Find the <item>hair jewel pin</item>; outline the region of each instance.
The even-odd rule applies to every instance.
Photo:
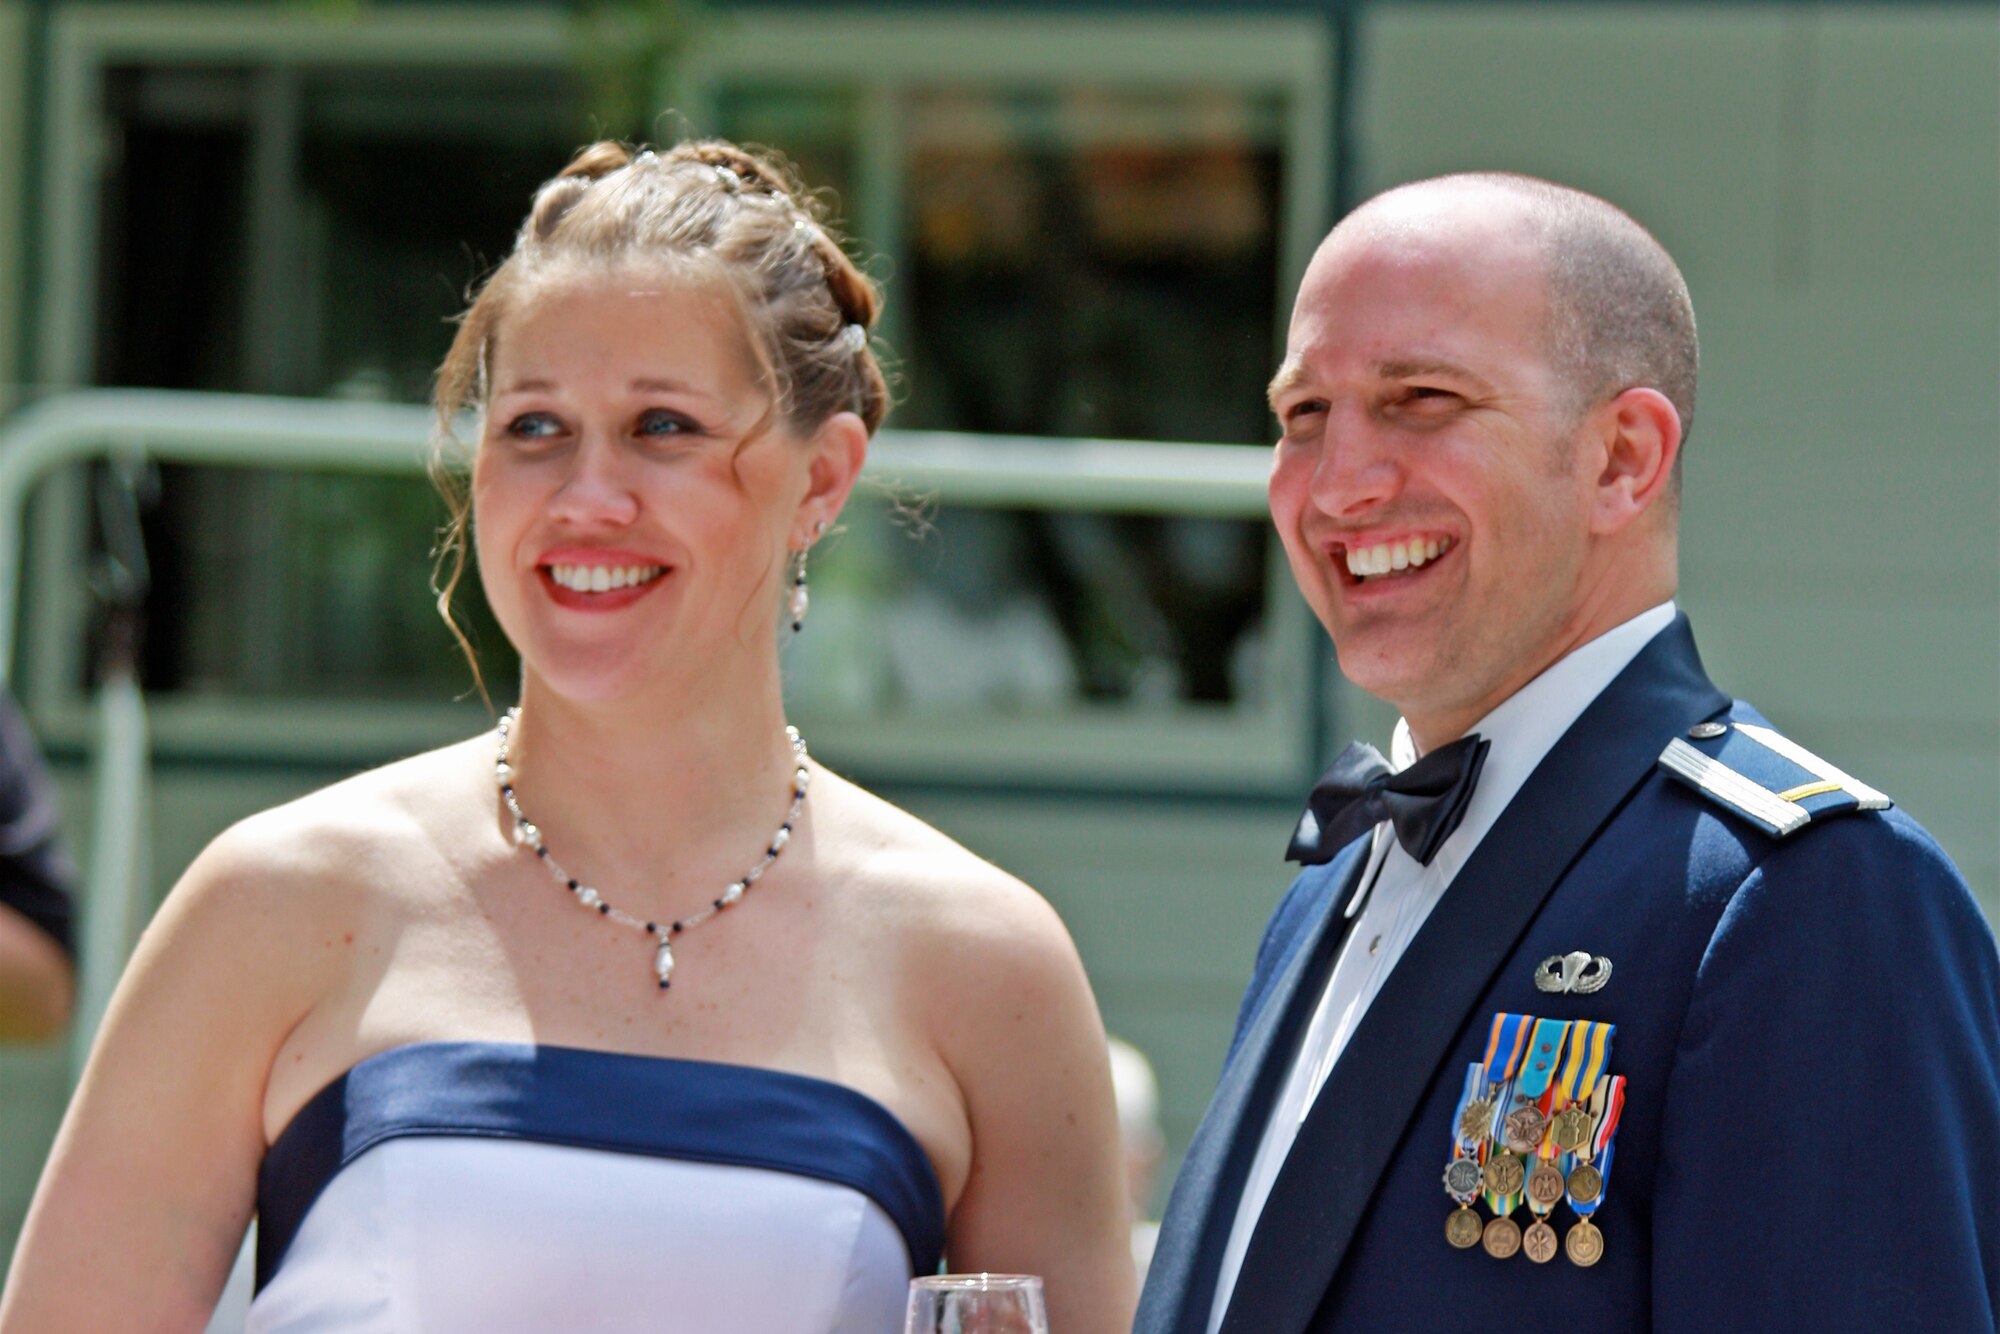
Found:
[[[731,168],[720,164],[711,164],[711,169],[719,183],[734,191],[743,189],[744,183],[740,175]]]
[[[858,354],[865,348],[867,341],[867,330],[858,323],[846,323],[836,336],[844,350],[852,354]]]

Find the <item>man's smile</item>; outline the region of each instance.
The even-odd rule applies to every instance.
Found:
[[[1393,540],[1334,544],[1330,553],[1337,567],[1345,573],[1344,583],[1352,585],[1403,577],[1437,560],[1454,547],[1454,538],[1448,537],[1414,535]]]

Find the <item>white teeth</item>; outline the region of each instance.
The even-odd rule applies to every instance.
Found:
[[[552,579],[559,585],[575,591],[594,592],[605,592],[649,582],[662,573],[665,567],[655,565],[626,567],[566,565],[549,566]]]
[[[1345,561],[1350,574],[1358,578],[1369,578],[1419,568],[1450,549],[1450,539],[1411,538],[1402,541],[1346,550]]]

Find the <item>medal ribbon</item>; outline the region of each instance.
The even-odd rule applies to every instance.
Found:
[[[1529,1030],[1534,1023],[1532,1016],[1505,1013],[1495,1014],[1483,1065],[1494,1083],[1505,1083],[1513,1078],[1525,1048]]]
[[[1541,1019],[1534,1022],[1527,1052],[1528,1057],[1518,1078],[1514,1092],[1516,1100],[1541,1103],[1561,1062],[1563,1048],[1570,1028],[1569,1022],[1555,1019]]]
[[[1479,1141],[1468,1142],[1461,1134],[1461,1125],[1466,1109],[1485,1087],[1485,1066],[1475,1063],[1468,1066],[1464,1087],[1453,1114],[1451,1124],[1453,1157],[1471,1156],[1477,1153]]]
[[[1571,1026],[1567,1058],[1556,1086],[1555,1104],[1560,1109],[1590,1099],[1608,1063],[1615,1028],[1614,1024],[1577,1019]]]
[[[1512,1091],[1510,1106],[1515,1111],[1531,1105],[1546,1116],[1554,1076],[1561,1067],[1563,1051],[1572,1027],[1568,1021],[1541,1018],[1533,1024],[1526,1059]],[[1544,1122],[1541,1133],[1532,1149],[1525,1154],[1524,1168],[1529,1174],[1538,1162],[1554,1157],[1549,1124]],[[1550,1208],[1527,1198],[1529,1209],[1538,1217],[1546,1215]]]
[[[1536,1021],[1533,1016],[1500,1012],[1495,1015],[1489,1037],[1484,1067],[1486,1076],[1497,1091],[1487,1142],[1481,1146],[1480,1155],[1483,1163],[1504,1144],[1505,1115],[1515,1102],[1515,1077]],[[1519,1191],[1505,1197],[1487,1189],[1482,1195],[1497,1217],[1505,1217],[1520,1205],[1522,1195]]]
[[[1468,1066],[1464,1086],[1452,1117],[1452,1148],[1447,1160],[1447,1167],[1460,1159],[1468,1159],[1475,1163],[1483,1163],[1484,1137],[1469,1141],[1461,1133],[1461,1125],[1466,1109],[1485,1089],[1485,1067],[1477,1062]],[[1479,1194],[1477,1190],[1467,1195],[1461,1196],[1453,1192],[1447,1179],[1446,1193],[1463,1206],[1469,1206]]]
[[[1501,1096],[1496,1100],[1487,1142],[1480,1147],[1482,1164],[1495,1153],[1504,1151],[1504,1124],[1506,1111],[1511,1101],[1513,1084],[1510,1080],[1502,1089]],[[1490,1189],[1484,1189],[1482,1196],[1497,1218],[1506,1217],[1522,1203],[1524,1190],[1518,1190],[1512,1194],[1503,1196]]]
[[[1593,1138],[1592,1144],[1594,1155],[1607,1155],[1612,1151],[1614,1138],[1621,1118],[1626,1082],[1625,1077],[1619,1076],[1612,1079],[1607,1097],[1607,1107]]]
[[[1592,1161],[1600,1175],[1600,1188],[1596,1198],[1589,1201],[1579,1201],[1570,1196],[1569,1204],[1580,1218],[1589,1218],[1608,1195],[1608,1185],[1613,1155],[1614,1141],[1622,1112],[1626,1082],[1625,1077],[1617,1076],[1609,1080],[1603,1089],[1605,1106],[1597,1121],[1596,1129],[1591,1141]]]
[[[1494,1037],[1489,1046],[1506,1054],[1505,1072],[1501,1081],[1493,1086],[1498,1092],[1494,1098],[1487,1137],[1480,1147],[1482,1164],[1505,1150],[1505,1123],[1508,1112],[1515,1104],[1518,1078],[1515,1074],[1527,1045],[1526,1038],[1535,1022],[1531,1016],[1515,1015],[1496,1015]],[[1524,1189],[1505,1196],[1487,1188],[1481,1194],[1496,1218],[1506,1217],[1518,1207],[1524,1198]],[[1487,1068],[1489,1075],[1493,1069],[1489,1062]],[[1504,1031],[1502,1021],[1508,1021]]]

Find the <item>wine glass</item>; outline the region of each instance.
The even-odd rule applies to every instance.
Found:
[[[1037,1276],[981,1273],[918,1277],[911,1281],[904,1334],[1049,1334],[1041,1279]]]

